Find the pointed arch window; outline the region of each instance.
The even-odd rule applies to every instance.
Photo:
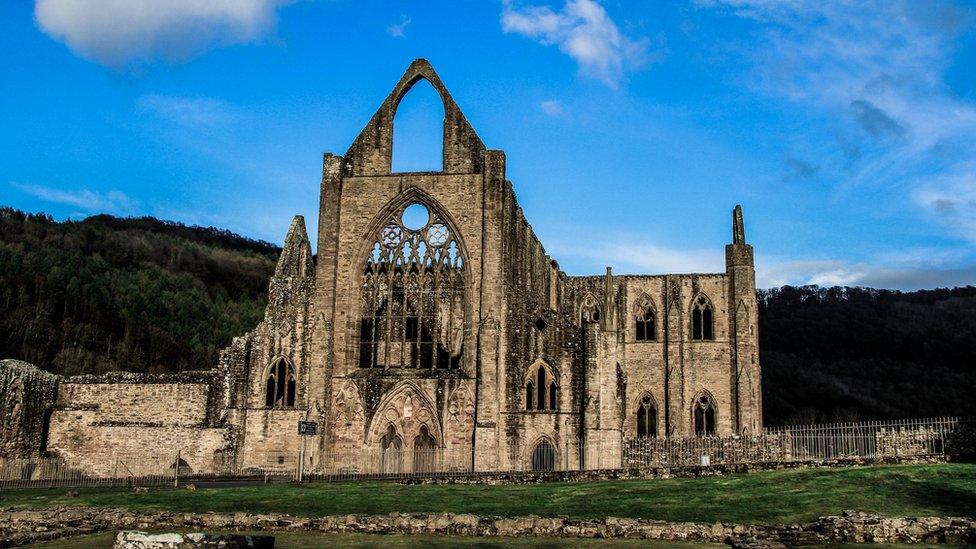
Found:
[[[637,433],[637,438],[657,438],[657,412],[653,400],[649,395],[645,395],[641,400],[636,411]]]
[[[707,297],[700,295],[694,302],[692,314],[692,340],[714,340],[713,308]]]
[[[656,339],[656,324],[655,311],[648,301],[644,300],[637,306],[635,322],[635,337],[636,341],[652,341]]]
[[[384,473],[395,473],[400,472],[402,461],[402,453],[403,443],[402,439],[398,434],[394,425],[389,424],[386,432],[380,441],[381,450],[380,461],[380,471]]]
[[[582,326],[591,323],[596,323],[600,321],[600,311],[598,303],[592,294],[587,294],[582,301],[580,312],[580,319]]]
[[[421,425],[418,435],[414,438],[413,447],[413,470],[416,472],[429,472],[434,470],[435,463],[436,441],[429,431],[427,425]]]
[[[536,368],[531,368],[525,385],[525,393],[526,395],[525,406],[526,411],[556,411],[558,408],[558,385],[554,377],[548,369],[543,364],[539,364]]]
[[[702,437],[715,435],[716,431],[716,407],[713,399],[708,393],[704,393],[695,400],[693,411],[695,431],[696,436]]]
[[[440,369],[459,368],[463,354],[464,312],[464,261],[460,244],[444,219],[431,208],[419,202],[412,202],[398,209],[376,235],[365,263],[362,290],[363,315],[359,324],[359,366],[365,368],[407,368]]]
[[[443,99],[431,82],[425,78],[418,78],[402,96],[397,104],[392,126],[391,157],[391,172],[423,172],[444,170],[443,153],[445,109]]]
[[[290,362],[281,357],[271,365],[268,372],[268,375],[266,379],[265,406],[279,408],[295,406],[296,378],[294,369]]]

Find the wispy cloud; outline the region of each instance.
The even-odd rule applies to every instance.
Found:
[[[140,108],[149,111],[162,118],[183,126],[209,126],[225,122],[235,117],[235,112],[232,107],[219,100],[207,98],[196,98],[151,94],[141,96],[138,102]]]
[[[40,29],[54,39],[64,42],[76,54],[110,67],[119,67],[131,62],[157,59],[184,60],[214,47],[258,41],[273,29],[276,23],[276,9],[294,0],[35,0],[35,19]]]
[[[139,210],[137,202],[121,192],[113,190],[103,192],[86,189],[67,190],[32,184],[22,184],[14,183],[14,187],[29,195],[44,201],[71,206],[80,209],[84,213],[102,213],[133,214]]]
[[[954,93],[943,76],[953,61],[956,38],[976,21],[974,11],[955,3],[935,0],[922,3],[900,0],[838,1],[698,0],[698,4],[759,24],[759,43],[742,44],[741,51],[754,70],[743,78],[764,94],[785,99],[823,119],[834,120],[840,165],[833,175],[842,190],[865,184],[887,189],[902,211],[911,211],[942,224],[950,233],[976,243],[976,102]]]
[[[599,273],[605,265],[613,266],[617,273],[628,274],[698,273],[709,272],[724,272],[724,250],[716,249],[680,249],[661,245],[635,234],[599,234],[587,228],[588,239],[585,245],[581,245],[578,239],[546,239],[547,251],[561,260],[568,260],[575,264],[584,266],[590,274]],[[581,272],[572,274],[587,274]]]
[[[800,180],[812,178],[817,175],[820,170],[820,166],[799,158],[790,156],[785,159],[787,173],[783,178],[784,181]]]
[[[859,261],[834,258],[791,258],[769,257],[757,250],[756,281],[758,289],[789,285],[854,286],[907,290],[971,285],[976,284],[976,262],[968,248],[915,247],[901,249],[896,252],[879,252]],[[569,274],[599,274],[606,265],[612,266],[617,274],[720,273],[725,273],[724,248],[680,248],[662,245],[640,234],[628,233],[600,233],[587,229],[588,239],[585,245],[574,239],[547,239],[547,251],[570,267]]]
[[[405,31],[407,27],[411,22],[411,18],[406,15],[402,15],[399,23],[392,24],[387,28],[387,32],[393,37],[401,38],[405,36]]]
[[[505,33],[514,33],[538,40],[542,44],[556,46],[576,62],[581,74],[601,81],[613,88],[618,87],[627,71],[645,65],[651,59],[650,44],[648,38],[631,38],[624,35],[602,6],[594,0],[567,0],[562,9],[555,11],[547,6],[529,6],[522,8],[517,7],[509,0],[504,3],[501,19],[502,28]]]
[[[786,285],[853,286],[893,289],[910,290],[971,285],[976,283],[976,264],[948,265],[884,265],[862,262],[852,262],[834,259],[788,261],[757,266],[757,288],[768,288]]]
[[[545,114],[553,117],[557,117],[566,113],[561,102],[557,100],[545,100],[540,103],[540,108]]]

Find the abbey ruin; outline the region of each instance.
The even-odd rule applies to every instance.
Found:
[[[546,253],[517,203],[503,151],[487,149],[426,60],[413,63],[344,155],[324,154],[315,257],[301,216],[293,220],[272,280],[265,318],[254,330],[234,339],[213,369],[157,376],[126,373],[61,378],[16,361],[0,362],[0,457],[51,455],[92,474],[108,475],[121,462],[130,468],[164,454],[192,471],[271,470],[302,460],[307,471],[336,466],[361,467],[363,456],[377,456],[380,470],[413,470],[436,467],[475,471],[579,468],[594,452],[613,458],[629,440],[762,432],[760,372],[752,247],[746,243],[741,208],[734,208],[724,273],[624,275],[567,276]],[[400,173],[391,172],[393,120],[402,97],[423,78],[441,95],[444,107],[443,168],[440,172]],[[301,440],[298,421],[316,422],[318,432]]]

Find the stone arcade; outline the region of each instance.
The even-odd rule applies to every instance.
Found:
[[[158,376],[121,373],[60,378],[13,360],[0,364],[0,456],[54,455],[83,470],[106,475],[121,462],[129,469],[162,456],[196,472],[294,467],[299,451],[298,421],[318,421],[318,435],[307,440],[306,469],[415,470],[438,467],[465,470],[567,469],[619,462],[623,444],[632,438],[707,436],[762,430],[753,251],[745,241],[741,208],[733,209],[732,243],[726,246],[726,271],[706,274],[624,275],[567,276],[547,254],[517,204],[501,150],[487,150],[427,61],[415,60],[343,157],[325,153],[315,260],[302,217],[294,218],[270,286],[266,317],[254,330],[235,339],[213,370]],[[422,78],[440,94],[445,109],[442,172],[391,173],[392,125],[399,101]]]

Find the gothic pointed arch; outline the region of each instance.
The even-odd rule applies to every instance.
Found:
[[[638,397],[633,404],[636,438],[658,438],[658,408],[656,400],[650,392],[644,391]]]
[[[559,409],[560,382],[556,370],[545,361],[540,359],[532,363],[525,371],[523,386],[524,392],[524,411],[555,411]]]
[[[264,376],[264,405],[268,408],[289,408],[295,406],[297,389],[297,372],[292,362],[287,357],[279,356],[271,361],[265,369]]]
[[[593,294],[588,291],[583,297],[580,303],[579,317],[581,325],[592,323],[598,323],[600,320],[601,312],[599,302]]]
[[[345,154],[345,175],[353,176],[368,175],[382,175],[391,173],[392,161],[392,126],[399,103],[415,84],[421,80],[426,80],[440,94],[444,109],[443,155],[443,173],[478,173],[482,170],[485,146],[462,113],[438,75],[426,59],[416,59],[408,68],[400,80]]]
[[[633,310],[635,337],[635,341],[652,341],[657,339],[657,311],[653,301],[648,294],[642,292],[635,302]]]
[[[528,463],[530,470],[539,472],[548,471],[552,471],[556,469],[558,464],[558,447],[555,443],[552,438],[546,435],[540,435],[529,447]]]
[[[411,380],[404,380],[397,384],[382,397],[366,427],[367,434],[366,441],[367,446],[375,446],[385,433],[388,425],[393,425],[404,441],[413,441],[420,432],[422,426],[427,426],[427,432],[440,445],[443,440],[443,430],[436,412],[436,406],[419,386]]]
[[[717,431],[718,409],[713,395],[707,390],[700,391],[692,402],[691,418],[694,429],[694,434],[699,437],[714,436]]]
[[[709,297],[705,293],[700,293],[692,300],[691,311],[691,339],[694,340],[706,341],[715,339],[714,320],[714,307]]]
[[[467,253],[456,226],[438,203],[427,194],[411,188],[389,203],[374,220],[363,242],[360,321],[358,325],[359,367],[366,368],[458,369],[462,366],[466,312]]]

